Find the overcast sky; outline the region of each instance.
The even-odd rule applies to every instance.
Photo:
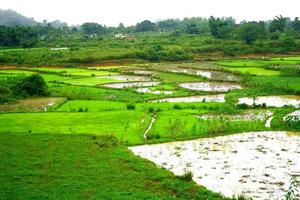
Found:
[[[273,18],[276,15],[281,15],[293,18],[300,15],[300,0],[0,0],[0,8],[5,9],[12,9],[26,16],[31,17],[38,21],[45,19],[52,21],[57,19],[66,22],[70,25],[75,24],[80,24],[84,22],[95,22],[111,26],[116,26],[122,21],[125,25],[132,25],[139,21],[147,19],[153,21],[170,18],[180,18],[196,16],[203,17],[208,17],[212,15],[217,17],[228,16],[234,17],[237,21],[246,20],[264,20]]]

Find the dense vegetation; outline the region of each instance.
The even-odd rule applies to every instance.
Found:
[[[189,60],[201,58],[210,59],[207,55],[232,56],[251,54],[290,53],[299,52],[300,48],[300,22],[298,18],[292,19],[279,16],[270,21],[250,22],[246,22],[236,23],[233,18],[186,18],[182,20],[170,19],[154,23],[147,20],[136,24],[136,26],[125,27],[122,23],[117,27],[108,27],[95,23],[85,23],[77,27],[70,27],[65,24],[60,26],[46,22],[40,23],[30,26],[0,26],[0,45],[4,49],[0,51],[0,63],[13,64],[44,65],[60,65],[84,63],[96,63],[111,60],[121,60],[126,59],[156,61],[164,60],[167,61],[174,61]],[[16,47],[28,48],[32,48],[27,50],[19,49],[9,50],[6,48],[18,48]],[[61,50],[49,49],[63,47]]]
[[[30,97],[35,96],[45,96],[48,94],[47,91],[47,87],[46,83],[42,77],[36,74],[37,75],[32,75],[28,77],[24,76],[19,76],[5,77],[2,79],[0,79],[0,101],[1,103],[9,101],[13,99],[20,98]]]

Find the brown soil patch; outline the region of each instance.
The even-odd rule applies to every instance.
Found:
[[[17,102],[13,103],[9,103],[1,104],[0,107],[0,112],[12,112],[39,111],[43,111],[49,106],[54,104],[65,100],[65,98],[61,98],[60,97],[56,98],[42,98],[26,99],[18,100]]]

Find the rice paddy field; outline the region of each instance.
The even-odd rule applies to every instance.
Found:
[[[0,69],[0,83],[19,77],[28,77],[39,74],[47,84],[47,93],[45,97],[38,96],[21,98],[1,103],[0,110],[0,199],[176,199],[285,199],[286,195],[293,190],[295,197],[299,198],[299,191],[292,189],[293,185],[300,177],[299,157],[300,153],[300,112],[300,56],[255,59],[246,59],[183,63],[154,63],[105,66],[41,67],[13,67]],[[0,96],[2,91],[5,87],[0,87]]]

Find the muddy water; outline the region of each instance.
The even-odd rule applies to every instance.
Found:
[[[153,71],[143,70],[134,70],[133,73],[137,75],[148,75],[148,76],[153,74],[154,72]]]
[[[98,78],[103,78],[103,77],[117,80],[122,81],[126,82],[125,81],[131,82],[129,81],[151,81],[151,78],[143,76],[138,76],[122,75],[114,75],[110,76],[105,76],[95,77]]]
[[[175,93],[173,92],[175,91],[170,91],[156,90],[152,90],[149,88],[139,88],[135,90],[140,93],[145,93],[160,94],[165,94],[167,95]]]
[[[221,193],[228,197],[238,196],[251,197],[254,199],[283,199],[289,186],[289,182],[292,176],[300,176],[300,133],[274,132],[252,132],[220,137],[168,143],[161,144],[137,146],[128,148],[135,154],[151,161],[171,171],[176,175],[182,175],[188,172],[192,172],[194,181],[210,190]]]
[[[203,120],[212,119],[218,119],[222,118],[223,119],[227,119],[233,121],[238,121],[243,120],[248,121],[257,120],[264,121],[266,120],[273,115],[273,112],[269,111],[259,111],[257,112],[246,112],[241,114],[233,115],[212,114],[205,114],[198,117],[200,119],[205,119]]]
[[[155,86],[161,83],[159,82],[130,82],[126,83],[120,83],[106,84],[102,85],[102,86],[110,88],[115,88],[119,89],[129,87],[148,87]]]
[[[216,95],[207,95],[195,96],[181,97],[167,98],[159,99],[151,102],[170,102],[174,103],[185,102],[221,102],[221,103],[225,102],[225,95],[223,94],[220,94]]]
[[[191,90],[202,91],[212,91],[221,92],[225,92],[236,89],[241,89],[241,86],[234,84],[228,83],[210,82],[194,82],[190,83],[183,83],[178,86]]]
[[[238,101],[239,101],[238,104],[245,104],[250,106],[257,105],[261,105],[265,104],[268,107],[278,107],[289,106],[300,107],[300,96],[288,95],[284,95],[286,96],[264,96],[253,98],[246,97],[244,98],[239,98]]]
[[[208,70],[204,70],[190,69],[177,68],[170,70],[170,71],[178,73],[184,73],[189,74],[202,76],[213,80],[231,81],[238,81],[239,79],[239,77],[235,75],[229,73],[217,71]]]

